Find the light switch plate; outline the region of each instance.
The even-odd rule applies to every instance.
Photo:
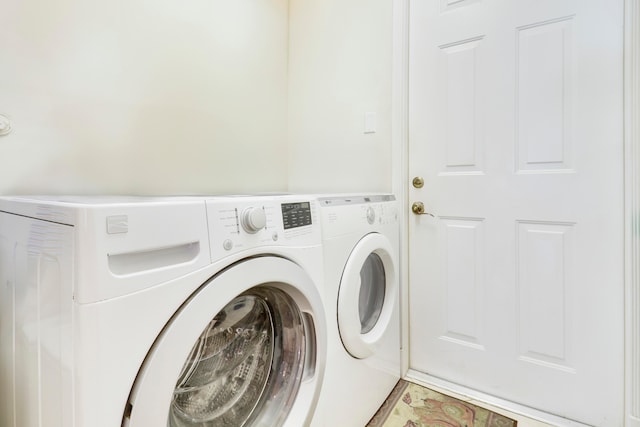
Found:
[[[377,122],[376,117],[376,112],[366,112],[364,115],[364,134],[375,133],[376,131]]]

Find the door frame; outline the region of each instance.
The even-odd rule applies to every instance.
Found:
[[[625,427],[640,427],[640,224],[637,219],[640,212],[640,5],[637,0],[625,0],[624,67],[624,104],[625,192],[625,356]]]
[[[624,215],[625,315],[625,427],[640,427],[640,219],[640,164],[640,3],[636,0],[624,0],[624,169]],[[403,376],[416,376],[427,382],[434,380],[415,372],[409,372],[409,312],[409,266],[408,262],[409,246],[409,197],[408,192],[409,170],[409,34],[410,0],[393,0],[392,105],[392,189],[401,205],[400,226],[400,258],[399,263],[402,347],[401,370]],[[527,415],[527,408],[504,401],[497,401],[485,395],[450,384],[439,384],[439,386],[515,412]],[[554,417],[534,411],[529,414],[537,418],[552,421]]]

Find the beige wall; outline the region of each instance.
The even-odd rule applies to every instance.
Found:
[[[385,0],[290,0],[289,103],[289,188],[294,191],[391,191],[391,101],[392,41],[392,2]],[[364,112],[377,112],[377,133],[364,135]]]
[[[0,112],[11,116],[13,133],[0,138],[0,194],[33,193],[105,193],[150,194],[281,191],[287,188],[286,106],[288,31],[288,4],[286,0],[192,0],[188,2],[137,0],[117,0],[109,2],[94,0],[10,0],[3,2],[0,18]]]
[[[168,194],[282,191],[389,191],[391,186],[391,2],[384,0],[233,0],[195,0],[185,3],[143,0],[104,2],[96,0],[9,0],[3,4],[0,22],[0,114],[10,115],[14,132],[0,139],[0,194],[37,193],[77,193]],[[377,133],[363,134],[364,112],[377,113]]]

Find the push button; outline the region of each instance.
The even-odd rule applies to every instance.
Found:
[[[106,219],[106,226],[108,234],[123,234],[128,232],[128,215],[117,215],[115,216],[108,216]]]

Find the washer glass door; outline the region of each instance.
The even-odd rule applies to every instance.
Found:
[[[301,313],[293,300],[282,290],[265,286],[251,289],[235,298],[221,310],[207,326],[194,345],[181,371],[174,391],[170,409],[168,425],[172,427],[188,427],[249,426],[258,421],[260,425],[277,426],[282,424],[293,403],[302,378],[305,356],[304,326]]]
[[[382,337],[387,333],[396,302],[397,285],[392,245],[386,237],[377,233],[370,233],[361,239],[354,247],[346,263],[341,279],[338,294],[338,327],[341,339],[345,348],[353,357],[361,359],[371,356]]]
[[[170,310],[160,312],[155,318],[166,321],[140,365],[123,412],[122,427],[222,427],[297,427],[310,424],[321,388],[326,356],[326,324],[321,298],[316,284],[300,266],[284,258],[265,256],[242,261],[216,274],[195,290],[167,320],[163,315]],[[189,283],[194,278],[186,277],[184,283]]]
[[[374,328],[380,317],[385,299],[386,277],[383,260],[375,253],[371,253],[364,262],[360,271],[360,286],[358,302],[358,308],[362,334],[366,334]]]

